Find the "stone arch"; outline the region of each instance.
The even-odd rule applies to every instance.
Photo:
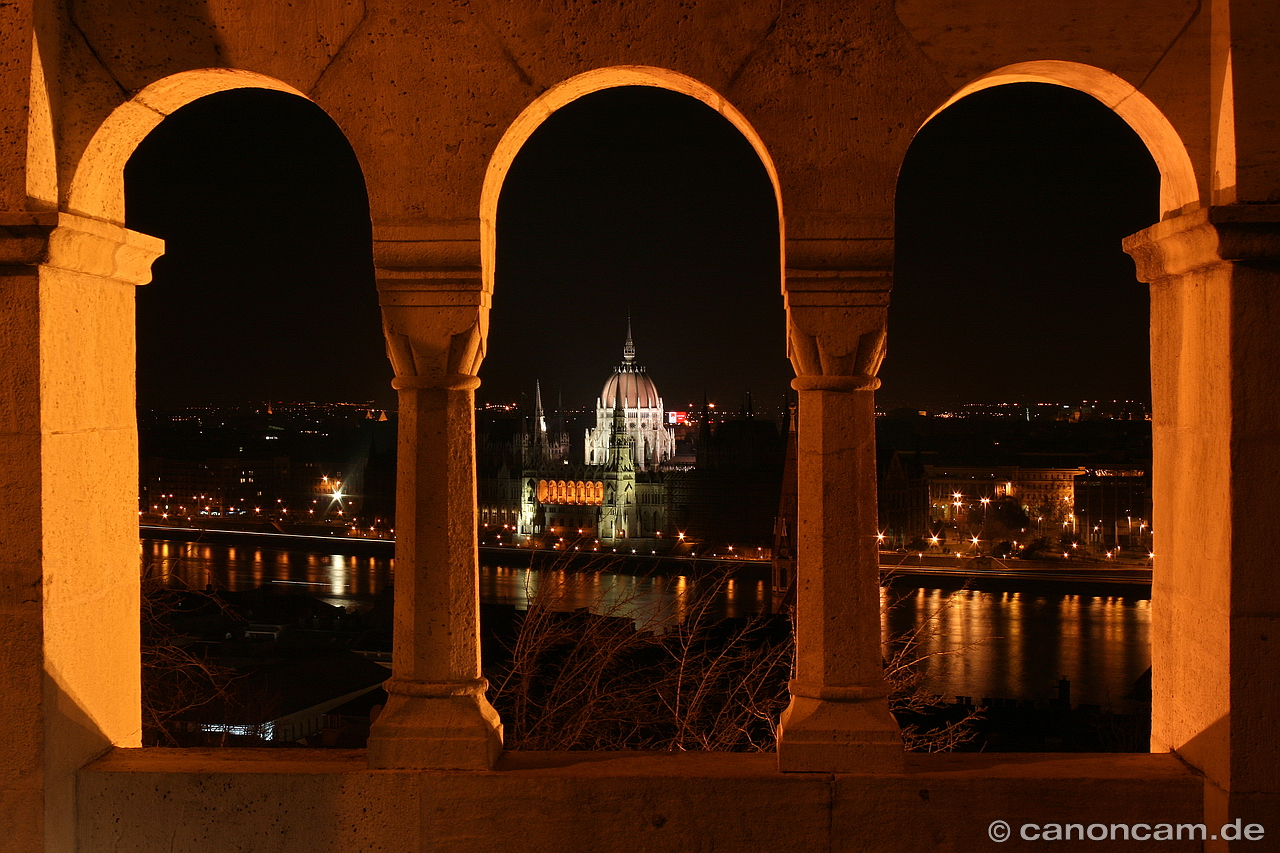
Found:
[[[276,79],[250,71],[222,68],[208,68],[177,73],[154,82],[114,109],[98,128],[80,158],[69,184],[65,205],[65,210],[92,218],[119,223],[124,223],[124,167],[139,143],[166,118],[175,111],[207,95],[238,89],[255,88],[279,91],[310,100],[304,93]]]
[[[1161,175],[1160,198],[1160,217],[1166,219],[1201,207],[1201,197],[1193,164],[1179,133],[1155,104],[1123,78],[1095,66],[1061,60],[1041,60],[1013,64],[991,71],[962,87],[928,117],[922,126],[964,97],[987,88],[1014,83],[1035,82],[1072,88],[1092,96],[1123,119],[1140,137],[1155,161]]]
[[[773,186],[779,226],[779,259],[784,260],[782,195],[777,170],[761,138],[744,115],[712,88],[693,78],[672,70],[649,66],[611,66],[591,70],[562,81],[549,89],[527,106],[509,126],[491,155],[484,177],[480,203],[480,239],[483,290],[492,293],[494,284],[497,207],[503,184],[516,155],[536,129],[558,109],[586,95],[606,89],[630,86],[647,86],[665,89],[691,97],[709,106],[734,125],[757,153]],[[779,285],[785,287],[782,270],[786,264],[779,263]]]

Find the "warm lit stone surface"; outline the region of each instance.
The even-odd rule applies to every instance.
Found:
[[[797,651],[791,703],[780,719],[778,765],[783,771],[856,772],[896,772],[903,764],[902,744],[897,725],[888,711],[878,635],[880,597],[878,553],[876,547],[875,464],[872,377],[802,375],[794,381],[802,413],[798,444],[798,556],[809,569],[798,574],[795,612]],[[832,329],[816,337],[820,363],[857,371],[860,338],[856,323],[846,324],[844,330]],[[879,365],[878,352],[869,368]]]
[[[1280,814],[1280,664],[1274,527],[1280,484],[1280,350],[1275,303],[1280,289],[1280,158],[1276,150],[1280,9],[1256,0],[725,2],[574,3],[317,0],[149,4],[18,0],[0,8],[0,418],[0,730],[0,841],[13,850],[724,849],[980,849],[987,818],[1156,820],[1166,810],[1254,820]],[[1153,609],[1153,749],[1175,751],[1208,779],[1205,789],[1170,756],[909,758],[902,776],[778,774],[773,756],[506,756],[496,772],[368,771],[362,766],[455,766],[431,742],[472,742],[466,766],[489,766],[501,735],[477,680],[472,391],[487,342],[498,196],[509,164],[548,113],[587,93],[618,85],[657,85],[698,99],[727,118],[756,149],[778,193],[788,347],[800,381],[801,515],[798,700],[784,724],[781,766],[792,770],[897,769],[902,758],[874,678],[879,636],[874,606],[872,392],[885,345],[898,168],[917,130],[940,109],[980,88],[1027,80],[1070,86],[1096,98],[1135,128],[1161,169],[1161,222],[1126,244],[1151,284],[1157,556]],[[386,339],[402,396],[401,468],[406,572],[399,578],[394,699],[366,757],[116,753],[80,777],[78,818],[72,817],[73,771],[104,748],[137,743],[138,661],[132,295],[160,244],[123,229],[123,167],[137,143],[166,116],[202,96],[247,86],[311,97],[348,136],[367,181]]]
[[[383,227],[376,230],[374,245],[380,303],[399,402],[398,435],[396,579],[393,678],[386,684],[389,700],[370,731],[368,759],[372,768],[490,769],[502,748],[502,724],[484,694],[486,684],[481,676],[475,470],[474,397],[487,329],[489,294],[479,275],[480,257],[475,222],[436,227]]]
[[[7,486],[0,516],[0,616],[4,686],[0,708],[8,735],[0,770],[0,797],[12,805],[13,832],[5,837],[18,848],[72,849],[74,827],[60,817],[71,813],[73,770],[112,745],[140,745],[138,575],[120,568],[137,565],[137,516],[130,501],[102,500],[101,484],[136,482],[138,453],[133,407],[133,288],[150,279],[150,265],[163,243],[114,225],[64,214],[0,215],[0,258],[23,266],[0,267],[0,328],[3,332],[5,393],[0,398],[0,486]],[[45,816],[35,823],[28,819],[41,810]]]
[[[990,822],[1200,822],[1201,781],[1173,757],[1148,755],[910,755],[902,775],[779,774],[769,754],[508,753],[494,771],[474,773],[367,771],[362,751],[118,750],[88,766],[78,777],[81,848],[101,853],[162,849],[183,853],[245,849],[260,851],[540,851],[806,851],[836,849],[914,853],[918,851],[985,849]],[[1143,850],[1194,850],[1195,846],[1147,843]]]
[[[1127,239],[1124,244],[1137,263],[1139,276],[1152,283],[1153,492],[1159,555],[1153,581],[1153,606],[1163,607],[1168,617],[1153,621],[1152,750],[1175,750],[1207,776],[1205,809],[1213,824],[1249,814],[1280,815],[1280,740],[1275,732],[1280,713],[1280,587],[1275,583],[1272,523],[1278,503],[1275,473],[1280,470],[1280,419],[1275,402],[1279,389],[1280,340],[1274,333],[1275,295],[1280,284],[1280,212],[1268,205],[1229,205],[1169,219]]]

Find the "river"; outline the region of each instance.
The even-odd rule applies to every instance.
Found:
[[[882,638],[914,636],[913,654],[927,660],[926,688],[950,699],[956,695],[1044,700],[1056,698],[1059,678],[1071,680],[1071,702],[1125,708],[1124,696],[1150,664],[1150,600],[1140,596],[938,589],[927,587],[886,590]],[[682,576],[643,576],[614,572],[535,571],[486,557],[480,568],[481,601],[526,608],[531,598],[565,611],[580,608],[630,617],[641,627],[656,630],[688,618],[692,609],[705,607],[709,617],[720,618],[762,612],[766,594],[765,581],[731,580],[718,584]],[[349,607],[365,607],[392,579],[391,559],[143,539],[142,560],[151,571],[201,589],[208,584],[239,591],[270,583],[307,590],[328,603]]]

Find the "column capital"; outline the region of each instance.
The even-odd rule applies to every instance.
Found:
[[[483,358],[491,295],[483,280],[480,257],[481,248],[479,220],[424,221],[379,223],[373,227],[374,263],[388,352],[396,374],[396,389],[474,389],[479,382],[475,378]]]
[[[1256,204],[1235,204],[1203,208],[1165,220],[1124,239],[1124,250],[1134,258],[1138,279],[1153,283],[1226,262],[1263,263],[1280,263],[1280,205]]]
[[[884,356],[884,338],[892,279],[894,241],[892,221],[832,214],[813,213],[789,216],[786,223],[784,297],[788,321],[788,354],[799,377],[874,377]]]
[[[892,277],[891,271],[878,269],[802,270],[787,268],[784,298],[788,321],[788,355],[798,376],[875,377],[884,356],[884,342]]]
[[[142,285],[151,280],[151,266],[164,250],[164,240],[109,222],[57,211],[0,213],[0,265],[23,266],[42,266],[116,281],[123,284]]]

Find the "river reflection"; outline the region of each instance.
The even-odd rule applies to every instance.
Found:
[[[209,586],[237,591],[249,590],[266,585],[294,587],[304,590],[329,603],[340,606],[360,606],[371,602],[378,592],[390,584],[392,575],[392,560],[384,558],[279,550],[262,548],[157,540],[141,540],[144,574],[199,589]]]
[[[567,572],[563,570],[532,570],[528,568],[481,564],[480,595],[483,603],[508,604],[523,610],[533,601],[556,610],[568,611],[586,608],[596,613],[631,618],[639,629],[658,631],[685,621],[697,613],[704,612],[712,621],[764,612],[767,590],[765,580],[700,580],[686,576],[640,575],[606,572]]]
[[[1060,676],[1072,680],[1072,702],[1122,706],[1122,698],[1150,664],[1149,638],[1150,604],[1148,599],[1122,596],[1071,595],[920,588],[885,591],[881,638],[887,645],[893,637],[915,636],[918,655],[927,659],[926,688],[946,697],[1054,699]],[[542,571],[486,560],[480,567],[481,602],[527,608],[532,600],[560,610],[584,609],[631,618],[643,630],[660,630],[688,619],[693,609],[704,609],[711,620],[762,612],[767,591],[763,580],[731,580],[719,585],[682,576],[589,572]],[[264,585],[279,585],[304,590],[333,605],[364,607],[392,581],[392,559],[153,540],[142,541],[143,563],[155,576],[174,579],[195,588],[216,587],[242,591]]]
[[[1136,597],[922,589],[890,589],[883,594],[882,641],[888,644],[893,637],[917,637],[918,655],[929,659],[925,688],[950,698],[958,693],[978,699],[989,697],[1028,699],[1056,699],[1058,682],[1063,676],[1071,681],[1071,702],[1097,704],[1120,709],[1135,680],[1150,666],[1150,600]]]

